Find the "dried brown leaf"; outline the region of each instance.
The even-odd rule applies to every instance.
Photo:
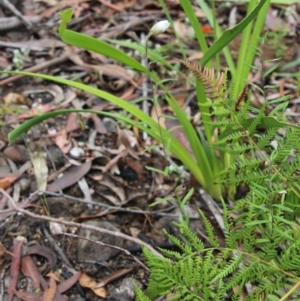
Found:
[[[101,118],[95,114],[91,114],[90,117],[93,120],[95,129],[98,133],[103,134],[107,134],[107,130]]]
[[[54,139],[55,144],[57,145],[64,154],[67,154],[70,150],[72,145],[71,144],[67,137],[67,135],[66,130],[63,130],[59,133],[58,133]]]
[[[21,257],[22,245],[26,242],[26,238],[20,236],[15,239],[13,251],[14,257],[13,255],[12,260],[10,268],[10,274],[11,278],[8,289],[7,288],[8,297],[8,301],[12,300],[15,293],[16,286],[18,279],[20,269]]]
[[[71,186],[71,185],[75,184],[86,174],[87,174],[91,167],[92,161],[88,161],[78,166],[73,166],[65,172],[63,176],[60,178],[51,183],[47,186],[47,191],[52,192],[57,192],[61,190],[59,189],[64,189]]]
[[[55,296],[57,288],[56,282],[56,278],[54,274],[52,273],[51,273],[47,276],[50,276],[49,287],[45,290],[43,294],[42,301],[54,301]]]
[[[78,118],[78,114],[76,113],[70,113],[68,117],[66,127],[65,129],[67,133],[69,133],[77,130],[80,129],[79,119]]]
[[[5,190],[9,187],[18,179],[19,179],[20,175],[18,174],[7,174],[5,177],[1,178],[0,179],[0,188],[4,189]]]
[[[56,264],[57,260],[57,258],[55,254],[50,248],[43,246],[40,245],[36,243],[36,244],[27,247],[26,250],[25,255],[29,255],[34,254],[39,255],[47,259],[48,263],[49,263],[50,269],[53,269]]]
[[[105,289],[103,287],[97,288],[96,287],[97,283],[94,278],[93,278],[89,276],[85,273],[82,273],[79,279],[79,282],[82,287],[84,287],[92,289],[95,294],[100,297],[105,298],[107,297],[107,293]]]
[[[119,141],[125,148],[131,156],[137,160],[139,160],[138,154],[137,153],[134,149],[133,147],[138,145],[137,139],[136,138],[133,132],[128,130],[125,130],[118,128],[118,137]]]
[[[31,278],[33,282],[33,285],[35,289],[39,289],[40,287],[40,274],[38,269],[35,263],[31,257],[29,256],[23,256],[21,260],[21,270],[24,275]]]
[[[224,74],[223,72],[219,72],[215,75],[214,69],[210,69],[206,67],[203,68],[198,64],[192,62],[188,62],[178,59],[176,59],[188,68],[194,75],[203,85],[205,89],[207,96],[212,99],[222,97],[222,91],[224,83]]]
[[[63,293],[71,288],[79,279],[81,275],[81,272],[77,272],[72,276],[58,285],[57,290],[57,292],[62,293]]]

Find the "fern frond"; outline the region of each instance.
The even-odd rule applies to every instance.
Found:
[[[218,247],[219,245],[219,244],[215,235],[213,226],[201,210],[199,210],[199,213],[202,219],[204,226],[206,230],[207,235],[209,239],[209,243],[214,247]]]
[[[255,147],[254,145],[250,145],[245,143],[235,144],[231,143],[230,145],[222,146],[224,147],[218,146],[217,148],[222,151],[232,155],[240,155],[255,149]]]
[[[179,62],[186,66],[203,85],[205,89],[207,97],[211,99],[219,98],[223,97],[223,94],[221,93],[223,89],[224,81],[224,73],[222,72],[218,72],[215,77],[215,74],[214,69],[210,69],[206,67],[202,68],[199,64],[194,63],[185,61],[180,59],[177,59]]]
[[[163,231],[164,233],[174,245],[176,245],[183,253],[188,255],[192,253],[193,253],[192,248],[190,245],[184,243],[180,240],[174,236],[166,232],[165,228]]]
[[[257,146],[260,150],[264,150],[268,148],[270,148],[270,142],[275,139],[276,134],[278,131],[278,129],[276,128],[269,128],[271,129],[267,129],[266,133],[263,134],[265,135],[259,135],[258,142],[257,141]]]
[[[248,83],[243,89],[239,95],[237,100],[235,104],[235,111],[239,111],[241,107],[244,103],[247,97],[248,93]]]
[[[299,148],[300,146],[299,138],[300,132],[300,130],[295,128],[291,128],[287,130],[285,139],[278,144],[277,152],[278,152],[276,157],[273,160],[279,162],[284,160],[291,154],[291,150],[296,147],[297,148]]]
[[[192,232],[186,223],[174,223],[175,226],[179,228],[179,229],[183,234],[186,237],[188,245],[194,249],[195,250],[200,251],[204,250],[205,247],[203,243],[200,239],[196,234]]]

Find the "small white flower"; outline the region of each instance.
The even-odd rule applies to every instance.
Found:
[[[169,28],[170,24],[170,22],[168,20],[158,21],[155,25],[154,24],[150,30],[150,34],[153,35],[157,35],[163,33]]]

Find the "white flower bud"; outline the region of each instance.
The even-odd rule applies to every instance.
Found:
[[[152,35],[157,35],[163,33],[169,28],[170,24],[171,23],[167,20],[163,20],[158,22],[151,28],[149,33]]]

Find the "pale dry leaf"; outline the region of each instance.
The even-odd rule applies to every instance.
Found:
[[[57,286],[56,282],[57,278],[53,273],[51,273],[47,276],[50,276],[49,287],[45,290],[43,294],[42,301],[54,301],[55,295],[57,290]]]
[[[195,33],[192,27],[192,26],[189,25],[184,23],[179,20],[176,20],[174,23],[174,28],[177,33],[178,37],[182,39],[183,40],[187,40],[192,39],[195,35]]]
[[[67,154],[70,150],[72,146],[70,142],[67,138],[65,131],[61,131],[61,133],[57,134],[57,135],[54,139],[55,144],[57,145],[64,154]]]
[[[131,227],[129,228],[131,236],[135,238],[138,238],[138,236],[141,231],[141,230],[135,227]]]
[[[23,94],[16,93],[12,92],[6,94],[3,98],[5,104],[7,105],[16,104],[21,105],[25,104],[25,98]]]
[[[137,160],[139,160],[138,154],[137,153],[134,148],[134,147],[138,145],[138,143],[136,138],[133,132],[128,130],[125,130],[118,128],[118,139],[120,144],[123,145],[130,155]]]
[[[33,166],[34,170],[34,174],[37,182],[38,188],[39,190],[44,191],[45,191],[47,186],[48,168],[46,159],[44,158],[42,153],[41,152],[37,152],[39,153],[31,154],[31,159]]]
[[[84,177],[82,178],[78,181],[78,184],[84,196],[86,201],[91,202],[92,202],[92,198],[91,194],[90,189],[87,182],[85,178]]]
[[[89,276],[85,273],[82,273],[79,279],[79,282],[82,287],[89,288],[98,296],[104,298],[108,297],[107,296],[107,292],[103,287],[97,288],[96,289],[97,283],[94,278],[93,278]]]

